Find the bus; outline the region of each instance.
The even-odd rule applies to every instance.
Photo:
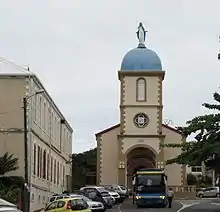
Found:
[[[137,170],[133,177],[133,182],[132,180],[133,188],[133,203],[134,203],[139,207],[150,206],[148,205],[166,207],[167,205],[167,199],[166,195],[167,191],[167,177],[163,169],[151,168],[153,169],[141,169]]]

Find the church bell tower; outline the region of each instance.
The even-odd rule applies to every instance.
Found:
[[[119,184],[127,184],[130,175],[134,167],[128,164],[142,163],[141,161],[137,162],[128,162],[135,158],[134,153],[138,155],[136,158],[140,158],[145,156],[151,158],[149,163],[145,161],[143,166],[146,166],[157,167],[164,162],[163,149],[160,148],[160,144],[163,143],[164,136],[162,132],[162,111],[163,107],[162,98],[162,83],[166,72],[162,70],[161,60],[155,52],[147,48],[145,43],[146,37],[146,31],[140,22],[137,33],[137,36],[139,43],[137,47],[129,51],[124,57],[118,75],[120,82],[120,134],[118,137],[119,152],[118,153],[119,160],[118,181]]]

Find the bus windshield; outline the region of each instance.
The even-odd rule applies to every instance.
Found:
[[[148,174],[140,174],[136,176],[136,185],[137,191],[142,192],[140,191],[149,192],[163,192],[165,189],[165,179],[164,175],[159,174],[155,175],[151,174],[147,175]]]

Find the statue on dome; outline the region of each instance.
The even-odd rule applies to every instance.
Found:
[[[144,42],[145,44],[146,32],[147,32],[144,28],[143,24],[140,22],[138,27],[137,36],[137,37],[139,41],[139,46],[145,46],[145,45]]]

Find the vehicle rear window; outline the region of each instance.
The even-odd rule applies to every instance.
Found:
[[[104,192],[108,192],[107,191],[106,189],[102,187],[98,187],[97,189],[100,193]]]
[[[106,197],[111,195],[107,192],[100,192],[103,197]]]
[[[87,202],[82,199],[72,199],[74,200],[69,200],[71,201],[71,205],[73,206],[77,206],[75,205],[80,206],[81,206],[82,209],[80,210],[87,209],[89,207],[87,203],[85,203]]]

